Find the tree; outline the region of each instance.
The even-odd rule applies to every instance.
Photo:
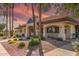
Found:
[[[4,9],[5,7],[5,11],[6,23],[6,32],[8,35],[8,4],[6,3],[4,4],[3,5]]]
[[[10,14],[11,14],[11,6],[13,5],[11,3],[5,3],[3,4],[3,7],[5,9],[5,16],[6,16],[6,32],[8,34],[8,31],[9,31],[8,29],[10,29],[10,32],[9,32],[11,37],[11,19],[10,19],[10,16],[11,16]],[[10,25],[8,26],[8,24]],[[10,26],[10,27],[9,26]]]
[[[39,2],[38,7],[39,19],[39,33],[40,41],[43,36],[41,35],[43,35],[42,32],[42,25],[41,21],[42,17],[42,10],[46,12],[47,10],[48,12],[48,8],[50,4],[43,3],[45,4],[40,3]]]
[[[35,26],[35,19],[34,8],[34,4],[32,2],[31,7],[32,5],[32,11],[33,23],[33,29],[34,35],[36,35]]]
[[[55,7],[58,7],[57,12],[58,13],[61,15],[65,16],[78,17],[79,15],[79,7],[78,9],[79,5],[79,4],[75,3],[62,3],[64,4],[59,4]]]
[[[14,31],[13,30],[14,27],[13,24],[14,23],[13,18],[14,18],[13,15],[14,3],[11,5],[12,13],[12,30],[11,34],[13,34],[10,36],[13,36]]]

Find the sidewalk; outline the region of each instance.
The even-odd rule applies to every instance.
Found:
[[[1,44],[0,45],[0,56],[11,56],[9,54]]]
[[[45,53],[45,56],[75,56],[76,54],[73,50],[72,52],[72,48],[71,44],[66,44],[68,45],[65,45],[60,48],[58,48],[49,52]]]

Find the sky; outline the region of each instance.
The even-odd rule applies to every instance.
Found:
[[[22,24],[26,24],[27,20],[30,18],[32,18],[32,13],[31,4],[28,4],[26,5],[22,3],[18,3],[20,4],[15,4],[14,11],[14,20],[13,18],[14,22],[14,26],[17,26]],[[53,6],[49,7],[51,6],[49,6],[48,10],[44,12],[42,12],[42,18],[48,17],[54,15],[56,12],[56,8]],[[35,16],[38,16],[38,8],[36,4],[34,7]],[[0,19],[0,23],[1,23],[3,18],[2,17],[1,15]]]

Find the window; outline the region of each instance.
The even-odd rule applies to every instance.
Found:
[[[59,33],[59,27],[55,26],[49,26],[51,27],[47,27],[47,33]]]

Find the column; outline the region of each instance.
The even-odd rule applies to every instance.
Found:
[[[71,33],[71,37],[69,38],[74,38],[72,37],[75,32],[75,25],[71,25],[71,29],[70,27],[71,31],[70,29]]]
[[[59,29],[59,37],[63,38],[63,40],[66,40],[65,31],[65,27],[63,26],[62,25]]]
[[[26,26],[26,33],[25,34],[27,38],[28,36],[28,26]]]
[[[46,27],[43,27],[43,36],[46,37],[47,37],[46,34]]]

